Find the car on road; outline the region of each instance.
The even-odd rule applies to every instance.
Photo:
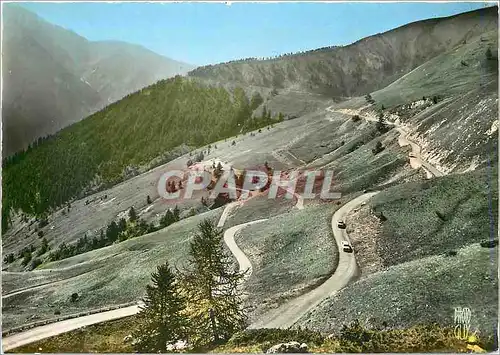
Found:
[[[350,253],[353,252],[352,246],[348,243],[350,242],[345,241],[341,241],[341,246],[343,251],[346,252]]]
[[[409,157],[412,158],[416,158],[416,154],[412,152],[410,154],[409,152]]]
[[[338,228],[342,229],[346,229],[346,225],[344,221],[339,221],[337,225],[338,227]]]

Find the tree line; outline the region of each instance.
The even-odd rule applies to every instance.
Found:
[[[257,93],[249,99],[241,88],[234,89],[232,94],[223,88],[205,86],[187,78],[178,76],[158,83],[127,96],[85,119],[70,126],[51,136],[41,139],[27,149],[3,160],[2,199],[2,228],[5,232],[10,223],[11,212],[21,211],[32,216],[41,216],[62,206],[68,201],[81,198],[99,188],[108,188],[125,179],[127,167],[147,164],[159,156],[184,144],[193,147],[200,147],[212,142],[239,134],[243,130],[250,130],[280,121],[279,117],[266,114],[265,118],[253,118],[253,111],[264,101]]]
[[[47,261],[55,261],[64,259],[93,250],[101,248],[120,242],[160,230],[180,220],[180,210],[176,205],[172,210],[168,209],[164,215],[160,218],[159,225],[152,223],[148,224],[145,220],[138,218],[135,209],[131,207],[128,213],[128,222],[125,218],[121,218],[118,222],[113,221],[100,231],[98,236],[89,237],[85,235],[79,238],[76,243],[68,244],[64,242],[48,254]],[[13,262],[17,259],[22,259],[21,266],[27,266],[31,270],[42,264],[40,257],[50,250],[47,239],[43,237],[41,245],[35,257],[33,257],[34,253],[37,249],[32,245],[25,247],[16,255],[12,253],[5,255],[4,259],[4,263],[9,264]]]
[[[129,239],[138,237],[164,228],[180,220],[180,210],[176,205],[173,210],[168,209],[165,214],[161,217],[158,227],[153,223],[148,223],[143,219],[139,219],[133,207],[129,208],[128,221],[122,218],[117,223],[113,220],[105,229],[101,229],[100,235],[89,238],[85,235],[79,239],[76,243],[68,245],[64,242],[53,252],[49,256],[50,262],[67,258],[93,250],[105,247],[113,244],[117,242],[122,242]]]

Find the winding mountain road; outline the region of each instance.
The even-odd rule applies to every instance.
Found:
[[[412,152],[411,156],[409,157],[410,161],[410,165],[415,169],[422,167],[430,174],[437,177],[447,175],[436,168],[421,156],[421,147],[416,143],[409,138],[409,132],[401,125],[395,122],[386,121],[385,123],[390,126],[394,126],[400,134],[399,141],[399,145],[402,146],[410,145]],[[332,113],[338,113],[352,115],[357,115],[364,120],[374,122],[378,122],[378,118],[374,116],[363,115],[359,112],[365,107],[357,110],[349,109],[343,109],[335,110],[331,107],[329,107],[325,110]]]
[[[314,308],[324,299],[346,286],[349,282],[357,277],[359,272],[355,258],[354,253],[347,253],[342,251],[341,242],[349,239],[345,229],[339,229],[337,226],[338,221],[344,221],[346,216],[354,209],[362,204],[379,192],[371,192],[362,195],[352,200],[336,211],[332,217],[331,226],[339,251],[339,263],[333,275],[318,287],[313,290],[286,303],[276,309],[269,312],[256,322],[249,327],[254,329],[261,328],[288,328],[298,321],[301,317]]]
[[[336,211],[332,218],[332,228],[339,250],[339,264],[333,275],[319,287],[287,303],[267,314],[258,322],[251,325],[250,328],[286,328],[292,325],[302,316],[321,302],[324,298],[341,289],[357,276],[358,270],[353,253],[346,253],[342,251],[341,242],[348,239],[346,231],[337,227],[338,221],[343,220],[350,211],[369,199],[378,192],[370,192],[354,199]],[[90,325],[133,315],[139,312],[140,304],[136,305],[61,321],[37,327],[2,338],[2,349],[6,351],[37,341]],[[252,266],[250,261],[234,240],[235,234],[246,226],[265,221],[268,219],[260,219],[231,227],[224,232],[224,240],[228,248],[238,261],[240,271],[247,272],[245,279],[252,274]],[[234,204],[229,204],[225,209],[219,221],[218,227],[223,226],[228,215]]]
[[[224,234],[224,241],[227,246],[231,252],[237,260],[239,265],[239,272],[246,272],[245,278],[248,278],[252,273],[252,266],[250,261],[241,249],[237,245],[234,238],[235,234],[246,226],[265,221],[268,219],[261,219],[234,226],[226,230]]]

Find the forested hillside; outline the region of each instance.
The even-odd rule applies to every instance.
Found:
[[[41,215],[51,208],[59,206],[79,195],[90,185],[113,184],[123,180],[125,167],[147,163],[156,157],[184,144],[195,147],[282,120],[281,114],[273,119],[268,112],[264,117],[252,118],[252,112],[264,101],[257,93],[250,100],[240,87],[229,92],[222,88],[204,86],[192,80],[179,77],[161,81],[136,93],[132,94],[85,119],[64,129],[57,134],[41,140],[34,146],[3,161],[3,195],[2,228],[7,228],[9,212],[21,210],[29,214]]]
[[[78,121],[129,94],[163,79],[187,73],[193,66],[167,58],[138,45],[117,41],[90,41],[74,32],[46,21],[34,13],[16,4],[5,4],[2,8],[3,42],[3,58],[2,67],[3,91],[2,95],[3,151],[4,157],[23,149],[39,137],[54,133],[71,124]]]

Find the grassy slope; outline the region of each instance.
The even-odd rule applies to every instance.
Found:
[[[375,352],[464,352],[468,349],[466,343],[455,338],[452,328],[423,325],[400,330],[379,330],[363,328],[356,330],[355,334],[359,336],[366,335],[374,339],[361,344],[347,342],[348,336],[339,335],[330,339],[325,339],[325,334],[310,331],[280,330],[260,330],[238,333],[225,344],[205,349],[196,350],[200,353],[264,353],[274,344],[292,341],[305,342],[310,353]],[[53,353],[60,352],[83,353],[130,353],[134,350],[130,343],[122,340],[138,326],[135,317],[127,317],[122,319],[94,325],[46,339],[14,349],[10,352],[17,353],[34,353],[38,352]],[[492,350],[485,344],[481,344],[485,349]]]
[[[132,353],[134,350],[130,343],[123,343],[124,337],[130,334],[135,327],[135,317],[133,316],[93,325],[43,340],[33,343],[11,350],[12,353],[100,353]]]
[[[491,182],[487,171],[483,170],[467,174],[447,176],[423,182],[415,182],[392,187],[375,196],[368,204],[378,212],[382,212],[388,219],[383,224],[379,239],[372,241],[386,269],[364,277],[323,302],[318,308],[302,318],[299,324],[321,330],[338,329],[339,325],[357,318],[386,321],[392,326],[408,326],[421,322],[434,320],[446,325],[453,325],[453,307],[471,307],[473,314],[473,326],[488,334],[492,333],[497,310],[498,298],[496,269],[497,249],[480,248],[478,241],[490,239],[490,227],[495,225],[494,217],[498,215],[497,185],[492,187],[492,222],[489,218],[488,186]],[[452,250],[459,251],[457,256],[443,256],[447,252]],[[436,215],[436,209],[446,216],[445,222]],[[498,175],[496,168],[492,173],[495,182]]]
[[[385,321],[392,327],[404,327],[424,322],[435,321],[447,326],[454,326],[454,307],[469,307],[472,311],[471,330],[479,329],[482,335],[492,335],[496,326],[498,298],[497,264],[492,264],[498,257],[498,249],[491,250],[475,244],[460,250],[456,256],[434,256],[398,265],[381,272],[370,275],[347,287],[325,301],[299,321],[298,325],[323,331],[334,331],[339,329],[340,325],[358,318],[364,321],[373,322]]]
[[[298,296],[316,285],[332,274],[338,262],[338,253],[331,229],[331,216],[339,206],[333,203],[307,206],[304,210],[295,210],[273,217],[268,221],[246,227],[236,238],[237,243],[249,257],[253,267],[253,274],[245,285],[245,290],[249,296],[247,301],[253,311],[252,318],[256,317],[263,312],[277,306],[289,298]]]
[[[496,30],[481,34],[468,40],[464,43],[429,60],[386,87],[371,94],[377,103],[382,104],[386,107],[392,107],[420,99],[424,96],[429,97],[436,95],[447,97],[458,95],[475,89],[495,79],[497,75],[494,64],[487,60],[485,54],[488,47],[494,52],[498,45],[498,33]]]
[[[490,238],[490,227],[496,225],[494,220],[490,221],[490,214],[488,197],[491,193],[491,216],[498,216],[498,185],[496,179],[498,172],[496,168],[491,172],[480,170],[475,172],[458,175],[453,175],[427,181],[399,185],[382,192],[373,198],[370,204],[377,213],[382,212],[387,219],[382,225],[383,229],[380,238],[377,242],[378,255],[383,259],[386,267],[432,255],[439,254],[462,247],[469,244]],[[439,219],[436,211],[442,213],[446,220]],[[489,191],[488,184],[493,185]]]
[[[349,193],[376,186],[383,182],[389,177],[401,171],[402,167],[407,163],[407,153],[398,146],[397,139],[399,135],[394,129],[382,135],[375,128],[375,124],[362,121],[355,123],[346,115],[329,113],[328,116],[331,121],[316,132],[305,137],[293,145],[290,150],[294,154],[310,163],[310,167],[334,171],[334,182],[337,188],[344,192]],[[386,149],[375,155],[371,151],[379,140]],[[321,156],[316,160],[311,160],[316,156]]]
[[[23,324],[30,315],[37,314],[41,319],[52,318],[55,310],[60,310],[62,315],[69,314],[116,304],[126,303],[139,300],[142,296],[146,285],[150,279],[150,274],[162,260],[168,260],[172,265],[181,266],[189,248],[189,240],[196,231],[197,225],[204,218],[212,218],[217,221],[223,210],[219,209],[183,220],[157,232],[59,261],[44,265],[44,269],[60,275],[50,280],[62,280],[37,290],[27,291],[15,296],[3,300],[3,326],[7,328]],[[12,279],[8,282],[14,290],[25,286],[24,280],[31,275],[39,275],[38,271],[33,272],[14,274],[17,280]],[[82,298],[76,303],[70,303],[70,295],[75,292]],[[74,272],[68,280],[67,268],[79,267],[79,272]],[[43,269],[40,273],[47,274]]]
[[[498,118],[498,60],[496,50],[498,46],[498,31],[492,31],[469,40],[452,51],[447,52],[425,63],[407,75],[385,88],[372,94],[378,106],[392,107],[435,95],[442,97],[444,101],[410,118],[402,117],[403,121],[412,129],[414,139],[423,147],[424,157],[433,162],[451,169],[458,167],[457,172],[478,164],[485,165],[485,161],[494,153],[498,140],[498,132],[489,132]],[[485,54],[488,47],[492,50],[494,58],[488,61]]]

